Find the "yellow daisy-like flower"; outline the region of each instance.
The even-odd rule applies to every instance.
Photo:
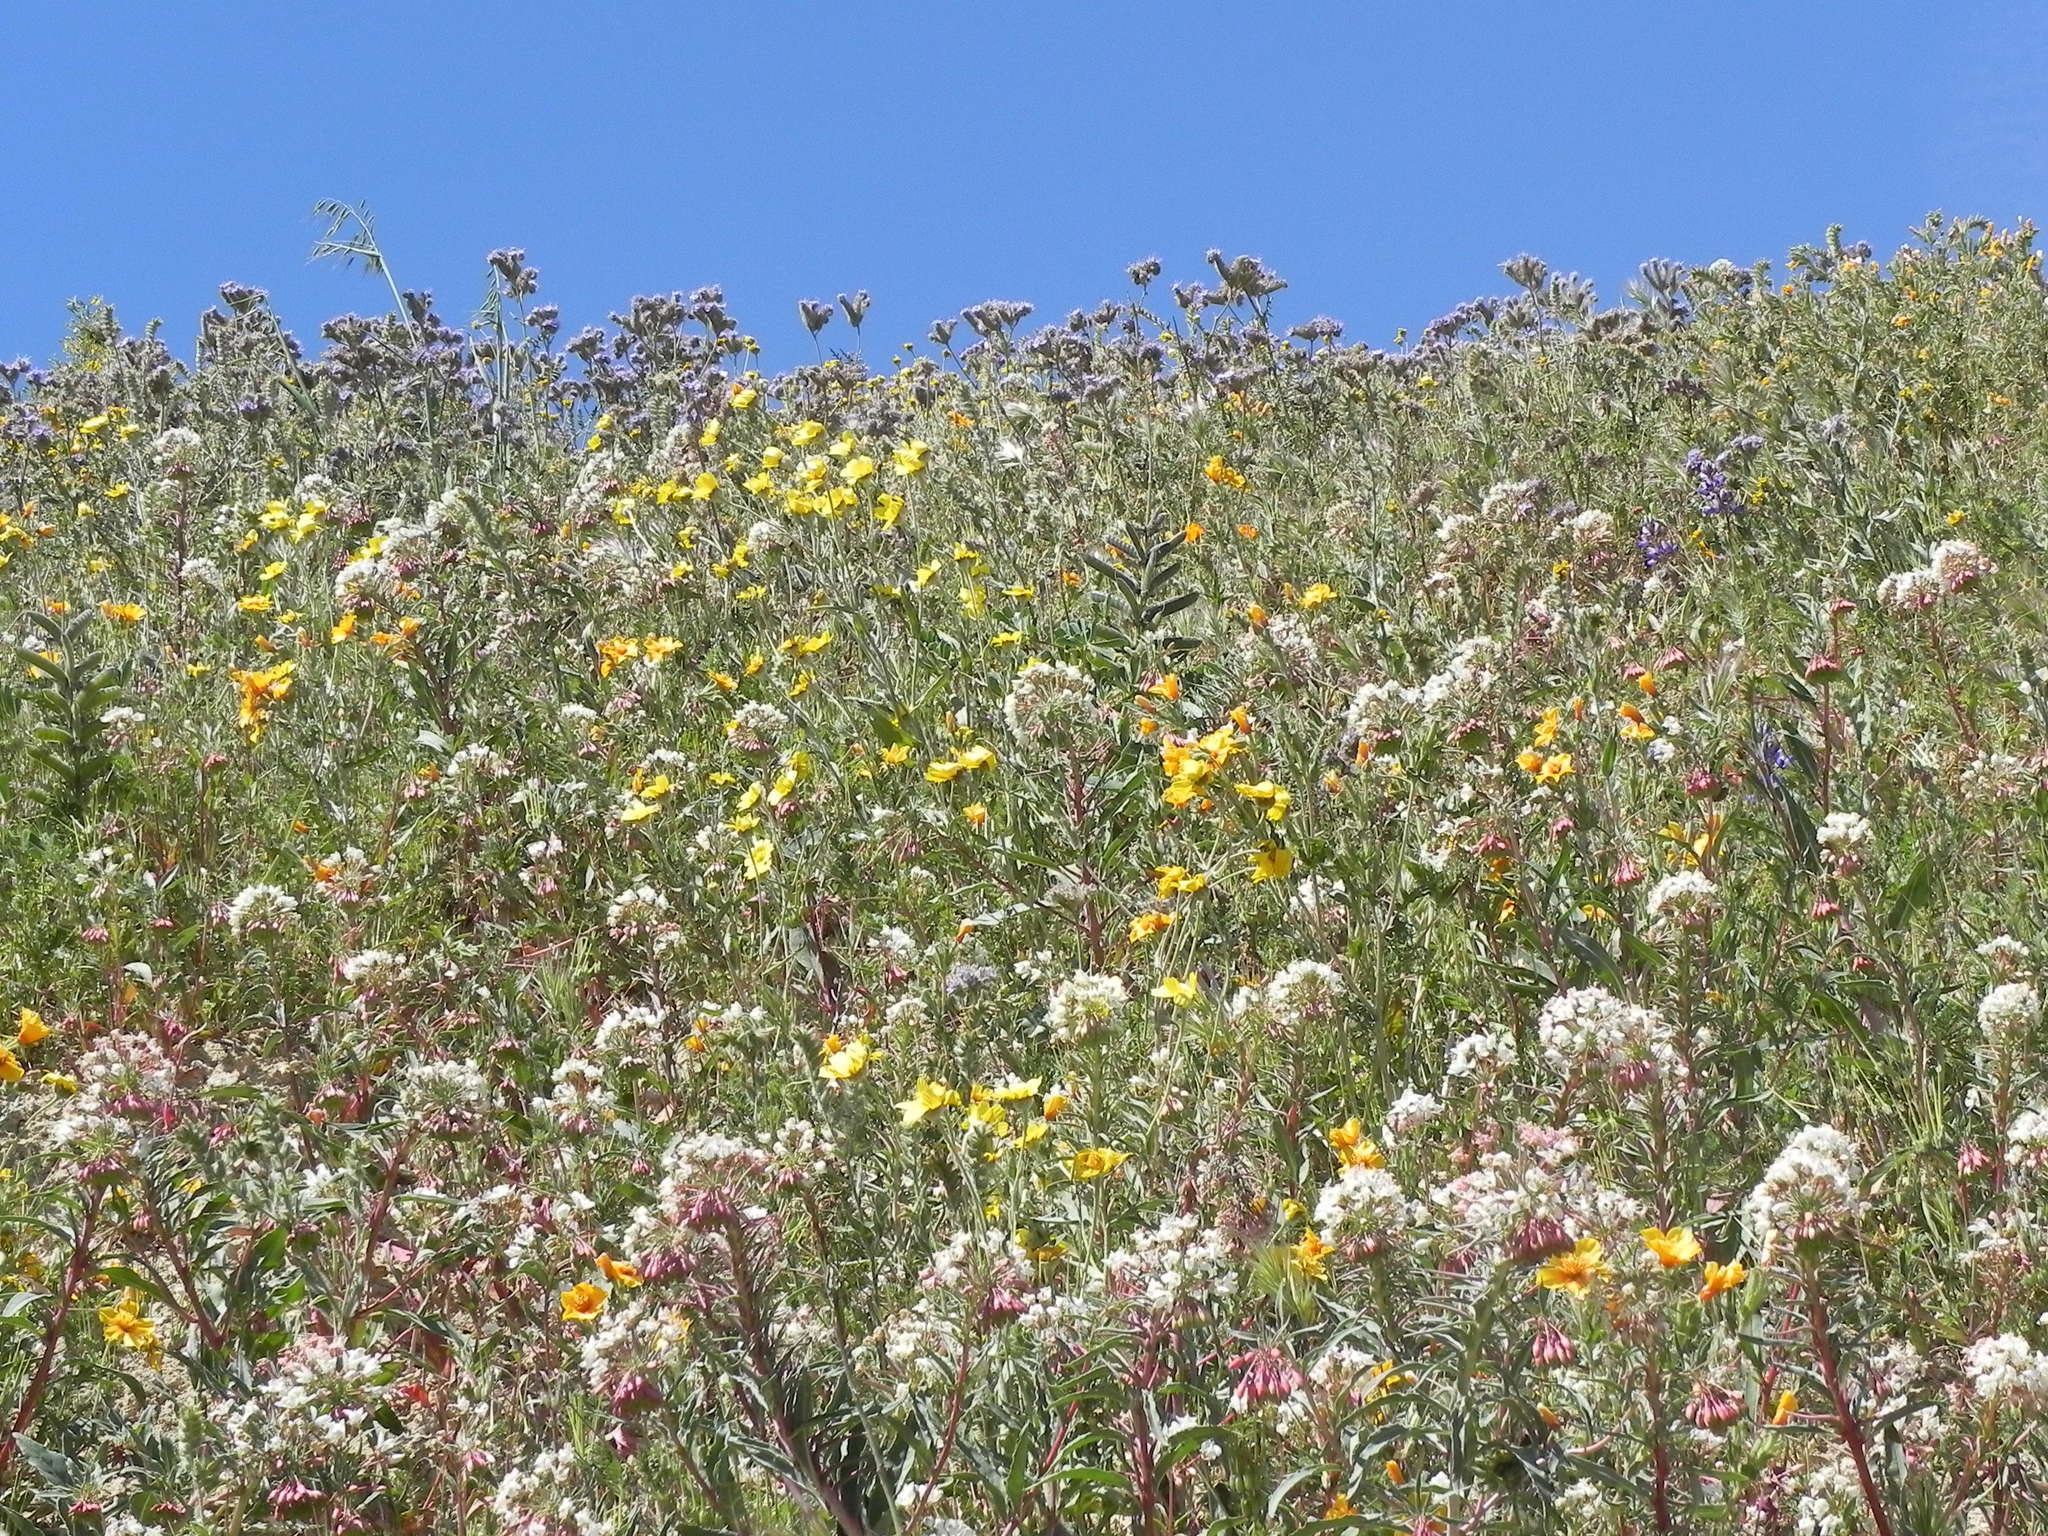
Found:
[[[1128,1159],[1128,1153],[1105,1148],[1086,1148],[1071,1154],[1065,1163],[1073,1179],[1085,1181],[1101,1177],[1113,1171]]]
[[[935,1082],[921,1075],[911,1096],[897,1104],[903,1127],[915,1126],[938,1108],[960,1105],[961,1101],[958,1091],[941,1082]]]
[[[1583,1296],[1598,1282],[1611,1274],[1611,1269],[1604,1261],[1604,1247],[1596,1238],[1580,1238],[1571,1251],[1557,1256],[1537,1271],[1537,1281],[1542,1288],[1567,1291],[1574,1295]]]

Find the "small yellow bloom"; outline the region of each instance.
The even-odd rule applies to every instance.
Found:
[[[1152,997],[1168,1001],[1178,1007],[1185,1007],[1197,1001],[1201,992],[1199,973],[1191,970],[1183,978],[1167,974],[1149,991]]]
[[[820,1069],[820,1077],[828,1081],[839,1082],[850,1081],[863,1073],[874,1055],[870,1043],[864,1036],[847,1042],[837,1035],[827,1035],[823,1048],[823,1059]]]
[[[568,1321],[586,1322],[595,1320],[603,1311],[608,1300],[608,1293],[601,1287],[589,1282],[579,1282],[560,1294],[561,1318]]]
[[[1676,1228],[1665,1231],[1654,1228],[1644,1228],[1641,1235],[1646,1246],[1658,1259],[1661,1266],[1668,1269],[1690,1264],[1702,1256],[1703,1247],[1690,1228]]]
[[[1130,943],[1142,943],[1156,937],[1177,921],[1176,913],[1148,912],[1135,917],[1130,923],[1128,933]]]
[[[1364,1135],[1360,1120],[1355,1115],[1342,1125],[1334,1128],[1328,1134],[1328,1141],[1343,1166],[1376,1168],[1385,1166],[1385,1158],[1373,1141]]]
[[[1284,878],[1291,872],[1295,857],[1290,850],[1278,844],[1268,844],[1252,854],[1252,884],[1262,883],[1269,880]]]
[[[156,1328],[153,1322],[140,1314],[130,1301],[124,1300],[120,1305],[101,1306],[97,1311],[105,1342],[130,1350],[154,1352],[157,1346]]]
[[[24,1006],[18,1012],[18,1040],[23,1047],[31,1047],[47,1037],[51,1032],[44,1019],[36,1009]]]
[[[1129,1153],[1103,1148],[1087,1148],[1073,1153],[1066,1161],[1069,1174],[1076,1180],[1092,1180],[1112,1172],[1128,1158]]]
[[[921,1075],[912,1095],[897,1104],[901,1117],[901,1125],[905,1127],[915,1126],[931,1113],[939,1108],[959,1105],[961,1101],[958,1091],[941,1082],[935,1082]]]
[[[1324,1280],[1327,1275],[1327,1258],[1335,1249],[1320,1238],[1313,1228],[1308,1228],[1301,1239],[1290,1248],[1289,1254],[1294,1267],[1311,1280]]]
[[[1537,1281],[1544,1289],[1563,1290],[1583,1297],[1597,1282],[1611,1274],[1611,1268],[1603,1261],[1604,1247],[1596,1238],[1580,1238],[1571,1251],[1558,1256],[1537,1271]]]

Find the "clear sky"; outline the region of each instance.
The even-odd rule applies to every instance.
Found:
[[[308,264],[318,198],[368,201],[401,283],[433,290],[452,323],[473,312],[488,248],[523,245],[572,332],[643,294],[718,283],[773,365],[808,358],[795,301],[870,289],[869,350],[923,335],[931,320],[986,297],[1031,299],[1044,320],[1123,291],[1125,264],[1160,255],[1170,277],[1201,277],[1206,246],[1256,253],[1292,282],[1281,317],[1331,313],[1377,344],[1503,282],[1497,263],[1525,249],[1596,279],[1607,302],[1644,257],[1771,259],[1837,221],[1887,255],[1927,210],[2048,218],[2048,6],[2029,0],[1670,4],[1668,0],[1430,0],[1215,4],[1205,0],[721,0],[495,0],[100,0],[91,6],[4,0],[0,7],[0,357],[51,353],[71,296],[104,295],[132,327],[158,316],[181,355],[223,279],[266,287],[304,340],[332,313],[381,310],[385,293],[362,273]]]

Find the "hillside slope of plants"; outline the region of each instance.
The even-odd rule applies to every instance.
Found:
[[[1934,219],[1888,259],[1838,237],[1752,270],[1651,263],[1618,309],[1535,259],[1389,353],[1270,318],[1279,278],[1239,257],[1175,287],[1142,262],[1126,298],[1053,324],[995,301],[862,362],[863,295],[804,309],[833,358],[769,379],[717,290],[636,300],[607,327],[566,337],[521,252],[493,253],[484,308],[453,325],[422,294],[295,341],[256,291],[229,284],[188,361],[83,305],[61,361],[0,369],[0,1412],[0,1522],[17,1532],[879,1533],[972,1536],[1113,1532],[2013,1533],[2048,1530],[2048,1102],[2040,992],[2048,676],[2048,312],[2032,231]],[[332,248],[382,267],[363,229]]]

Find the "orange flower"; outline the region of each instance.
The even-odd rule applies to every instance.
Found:
[[[561,1315],[564,1320],[583,1322],[593,1321],[602,1313],[609,1296],[603,1288],[588,1282],[580,1282],[560,1294]]]
[[[1340,1163],[1347,1167],[1384,1167],[1385,1159],[1375,1143],[1364,1135],[1360,1120],[1355,1115],[1342,1125],[1334,1128],[1328,1134],[1328,1140]]]
[[[599,1269],[612,1284],[625,1288],[632,1288],[642,1283],[642,1278],[635,1265],[614,1258],[608,1254],[601,1254],[596,1261]]]
[[[1703,1252],[1702,1246],[1690,1228],[1676,1228],[1665,1231],[1654,1228],[1645,1228],[1641,1234],[1647,1248],[1657,1256],[1661,1266],[1667,1269],[1684,1266],[1700,1258]]]
[[[1704,1267],[1703,1274],[1704,1282],[1697,1293],[1703,1303],[1742,1284],[1747,1277],[1747,1270],[1739,1260],[1724,1265],[1709,1261]]]

